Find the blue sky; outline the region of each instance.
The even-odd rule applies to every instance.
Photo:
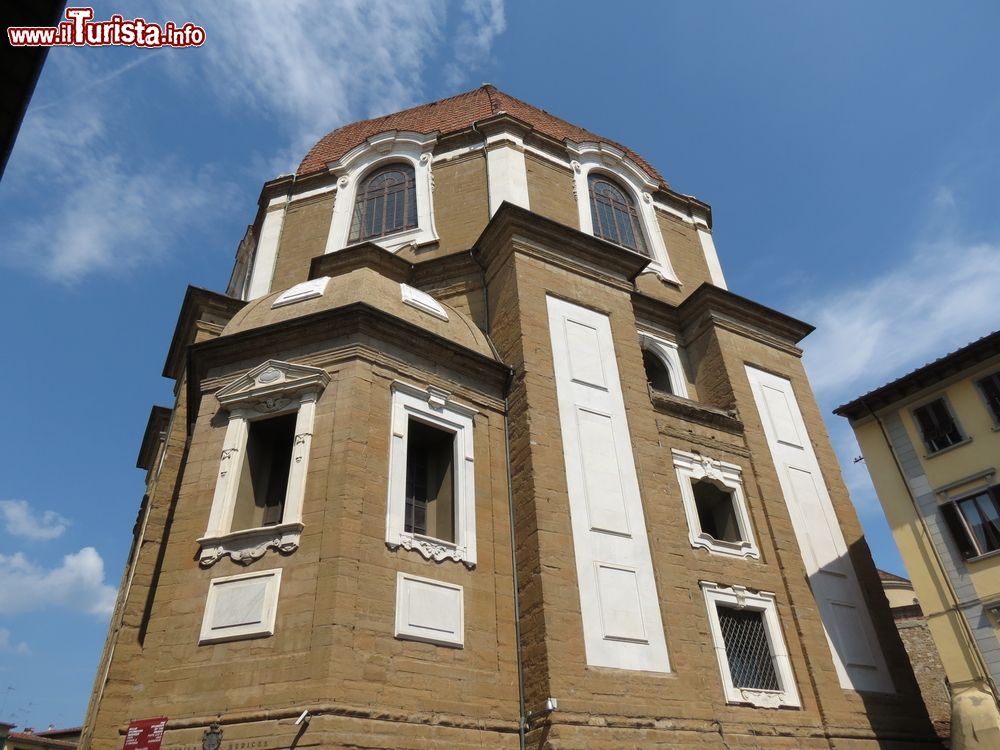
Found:
[[[342,123],[453,94],[486,81],[582,126],[627,144],[659,168],[674,188],[707,201],[714,209],[716,243],[731,290],[815,323],[819,329],[804,342],[810,374],[824,411],[997,327],[995,292],[1000,286],[1000,89],[996,38],[1000,7],[991,2],[701,2],[583,4],[427,0],[344,2],[98,4],[95,14],[198,23],[208,31],[204,47],[178,50],[53,49],[0,187],[0,315],[3,319],[0,389],[7,396],[0,425],[0,719],[38,727],[81,723],[143,488],[143,472],[132,468],[151,403],[171,404],[171,383],[159,376],[186,284],[224,291],[237,244],[254,216],[261,183],[293,168],[312,141]],[[904,573],[873,492],[846,422],[830,415],[827,423],[879,566]]]

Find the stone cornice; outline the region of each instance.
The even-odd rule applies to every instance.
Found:
[[[632,291],[634,278],[650,263],[649,258],[536,214],[526,209],[504,202],[494,215],[478,239],[472,251],[474,257],[491,275],[507,256],[513,253],[521,253],[595,279],[607,284]]]
[[[801,350],[797,346],[798,342],[814,330],[812,325],[708,283],[704,283],[679,305],[678,309],[686,340],[690,341],[697,337],[705,326],[718,326],[757,340],[767,345],[784,350],[796,356],[801,356]]]
[[[147,471],[151,469],[155,458],[158,443],[170,420],[172,413],[172,409],[167,407],[154,405],[151,409],[143,436],[136,462],[136,467]]]
[[[722,409],[671,394],[651,389],[651,401],[656,411],[706,426],[723,430],[733,434],[742,434],[744,430],[744,425],[735,415]]]
[[[311,259],[309,277],[311,279],[325,276],[336,277],[360,268],[372,268],[382,275],[399,283],[410,283],[413,273],[413,264],[393,253],[371,242],[357,244],[338,251],[317,256]]]
[[[216,292],[188,285],[175,328],[162,373],[164,377],[178,379],[184,370],[186,348],[195,341],[200,322],[209,322],[219,326],[220,330],[247,302]]]

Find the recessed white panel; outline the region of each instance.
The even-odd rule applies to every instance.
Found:
[[[213,579],[210,583],[199,643],[205,643],[273,635],[281,570],[272,570]]]
[[[611,416],[579,408],[577,412],[578,427],[588,511],[591,529],[625,535],[629,534],[628,517],[624,502],[623,491]]]
[[[875,660],[868,645],[868,641],[860,620],[860,614],[856,606],[842,602],[831,602],[831,610],[840,641],[845,646],[844,653],[846,663],[852,667],[865,667],[876,668]]]
[[[266,589],[266,579],[253,579],[246,581],[239,581],[218,588],[215,616],[212,625],[213,630],[245,625],[258,624],[263,621]]]
[[[771,424],[777,440],[792,446],[801,447],[801,442],[785,391],[763,384],[761,388],[768,413],[771,419]]]
[[[607,565],[597,564],[597,577],[601,611],[605,638],[644,643],[648,642],[643,621],[642,610],[636,571]]]
[[[567,318],[565,322],[566,340],[570,363],[570,374],[572,379],[578,382],[604,389],[608,388],[602,362],[600,342],[595,328],[572,319]]]
[[[398,573],[397,578],[396,621],[396,638],[416,640],[442,645],[462,647],[464,643],[464,616],[463,587],[454,584]]]

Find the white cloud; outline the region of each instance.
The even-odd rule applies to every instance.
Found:
[[[488,59],[494,39],[505,31],[506,25],[503,0],[463,0],[462,9],[465,17],[459,22],[454,44],[455,62],[447,67],[446,80],[448,86],[456,88],[464,82],[470,69],[480,68],[484,60]]]
[[[833,289],[808,304],[800,314],[818,327],[805,343],[806,361],[814,389],[827,398],[848,400],[943,355],[997,328],[996,291],[1000,286],[1000,243],[967,243],[957,240],[943,240],[920,245],[904,262],[887,272],[847,289]]]
[[[70,522],[59,514],[49,510],[44,511],[40,518],[34,513],[27,502],[23,500],[0,500],[0,515],[3,519],[7,533],[19,537],[35,540],[49,540],[57,538],[63,534]]]
[[[10,631],[0,627],[0,653],[5,653],[23,655],[30,655],[31,652],[28,644],[22,641],[16,642],[12,641]]]
[[[115,589],[104,582],[104,563],[98,552],[92,547],[84,547],[78,552],[66,555],[59,567],[48,569],[39,566],[28,560],[20,552],[9,556],[0,554],[0,591],[4,591],[3,608],[5,614],[13,614],[55,607],[60,607],[98,616],[106,616],[113,610],[116,596]]]

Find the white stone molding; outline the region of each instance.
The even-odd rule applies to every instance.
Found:
[[[670,376],[673,394],[688,399],[687,380],[681,360],[679,348],[676,343],[648,332],[640,331],[639,335],[642,348],[653,353],[665,366]]]
[[[317,399],[331,378],[323,369],[273,360],[269,360],[248,372],[217,392],[216,397],[229,416],[215,491],[206,532],[198,541],[201,545],[200,564],[207,568],[226,555],[242,564],[250,564],[271,549],[287,554],[297,550],[302,529],[302,509]],[[280,524],[251,529],[231,530],[239,487],[250,421],[292,411],[297,412],[283,516]]]
[[[416,551],[428,560],[438,561],[451,560],[461,562],[471,569],[476,566],[475,504],[473,423],[477,410],[454,402],[448,392],[434,387],[421,387],[395,381],[392,386],[391,432],[386,530],[386,545],[390,548]],[[411,418],[455,435],[453,463],[455,489],[454,508],[454,542],[405,531],[405,503],[407,442]]]
[[[395,624],[394,634],[396,638],[458,648],[464,648],[464,590],[462,586],[399,572],[397,578]]]
[[[431,165],[433,149],[437,141],[437,133],[426,134],[393,130],[374,135],[336,161],[328,163],[328,169],[337,179],[337,190],[330,230],[325,249],[326,254],[348,247],[351,219],[355,204],[358,185],[374,170],[392,163],[403,163],[413,167],[417,208],[417,227],[370,240],[393,253],[411,243],[418,245],[437,240],[432,201],[433,185]]]
[[[706,549],[713,553],[755,559],[760,559],[759,550],[754,540],[739,466],[710,458],[701,454],[672,449],[673,460],[679,484],[692,547]],[[741,541],[731,542],[715,539],[701,529],[693,487],[693,483],[703,479],[708,480],[731,495]]]
[[[285,291],[277,297],[271,305],[272,309],[279,307],[322,296],[330,280],[331,279],[325,276],[306,281],[295,285]]]
[[[713,235],[707,225],[697,220],[695,224],[697,232],[709,272],[711,282],[715,285],[723,289],[728,289],[714,242]]]
[[[661,278],[675,284],[680,282],[672,267],[656,215],[651,194],[660,186],[650,175],[620,150],[607,144],[595,142],[577,143],[567,140],[566,145],[572,159],[574,186],[581,232],[594,234],[588,182],[591,172],[599,172],[607,175],[628,192],[635,205],[651,260],[644,272],[654,273]]]
[[[203,644],[270,636],[274,633],[277,605],[282,569],[272,569],[217,578],[210,581],[199,641]]]
[[[253,263],[246,295],[247,300],[255,299],[270,293],[279,242],[288,201],[287,196],[279,196],[269,200],[261,225],[260,233],[253,257]]]
[[[486,136],[486,150],[490,212],[490,216],[494,215],[504,201],[526,208],[530,208],[528,190],[523,138],[520,134],[511,130],[499,130]]]
[[[449,317],[447,311],[441,303],[440,303],[429,294],[404,283],[400,283],[401,295],[401,299],[405,303],[442,320],[448,321]]]
[[[776,606],[775,595],[769,592],[751,590],[745,587],[736,585],[728,586],[702,580],[701,584],[707,607],[710,627],[724,688],[725,699],[729,703],[748,704],[761,708],[797,707],[801,705]],[[719,605],[737,609],[761,612],[774,670],[779,686],[779,690],[765,690],[736,687],[733,682],[718,614]]]

